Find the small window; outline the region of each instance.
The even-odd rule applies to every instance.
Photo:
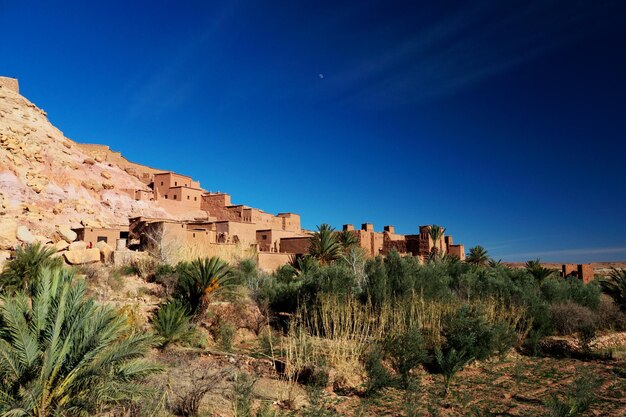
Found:
[[[175,182],[175,186],[177,186],[177,182]]]
[[[107,237],[103,236],[98,236],[97,238],[97,242],[102,242],[107,243],[108,241]]]
[[[165,195],[165,199],[168,199],[168,195]]]
[[[176,200],[177,198],[176,194],[175,196],[174,194],[173,199]]]
[[[190,200],[190,196],[187,196],[187,200]]]
[[[193,238],[197,237],[196,236],[195,232],[194,234],[193,232]]]
[[[162,182],[161,180],[161,186],[165,185],[164,184],[163,180]]]
[[[197,201],[197,197],[194,197],[194,201]]]

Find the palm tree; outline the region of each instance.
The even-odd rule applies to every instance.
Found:
[[[443,237],[445,229],[438,225],[434,224],[429,227],[428,233],[433,242],[433,247],[431,251],[435,258],[440,253],[441,249],[441,238]]]
[[[182,301],[178,299],[173,299],[161,305],[152,318],[151,323],[160,338],[159,344],[161,348],[165,349],[170,343],[175,343],[185,339],[189,335],[191,334],[192,330],[188,308],[184,305]]]
[[[347,230],[343,230],[337,233],[337,240],[344,250],[346,252],[352,247],[359,243],[359,239],[353,231]]]
[[[626,310],[626,269],[620,269],[612,268],[610,275],[599,282],[603,291],[612,298],[617,305],[623,310]]]
[[[134,331],[126,319],[110,306],[97,304],[87,296],[85,281],[75,281],[73,271],[65,269],[46,269],[41,270],[38,282],[31,295],[21,293],[0,298],[0,416],[87,416],[107,411],[116,404],[137,399],[146,390],[141,383],[144,378],[162,369],[145,359],[155,340],[151,334]]]
[[[62,258],[52,256],[57,252],[54,249],[46,247],[39,243],[36,243],[17,248],[15,258],[6,264],[0,276],[0,293],[22,291],[29,292],[36,284],[37,278],[41,270],[46,267],[51,268],[55,268],[60,267],[63,263]]]
[[[546,268],[542,266],[539,257],[535,260],[530,260],[525,263],[525,268],[536,280],[540,282],[556,273],[556,271],[552,269]]]
[[[179,280],[178,291],[178,296],[188,304],[191,314],[200,319],[207,309],[211,298],[218,293],[223,291],[230,286],[231,276],[232,271],[228,263],[218,257],[212,257],[210,258],[198,258],[182,269]]]
[[[483,246],[478,245],[470,249],[466,259],[466,263],[482,266],[488,265],[490,261],[487,250]]]
[[[340,258],[343,252],[342,247],[338,240],[334,230],[329,224],[323,224],[318,227],[318,231],[314,233],[309,246],[309,254],[316,259],[322,264],[328,264]]]

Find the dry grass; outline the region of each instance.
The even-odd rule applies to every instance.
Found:
[[[350,387],[355,387],[362,381],[365,374],[362,362],[363,355],[372,344],[387,337],[401,334],[412,328],[419,328],[424,335],[428,346],[433,347],[440,346],[443,342],[441,334],[444,318],[462,305],[458,300],[449,302],[426,300],[420,295],[415,294],[409,299],[375,308],[369,303],[364,304],[353,298],[343,298],[331,296],[322,297],[312,309],[302,306],[293,318],[287,335],[282,338],[280,351],[284,353],[288,377],[297,379],[297,372],[313,364],[322,363],[334,370],[337,378],[343,381]],[[487,299],[473,305],[481,308],[490,323],[505,321],[517,330],[519,340],[523,340],[532,324],[524,319],[525,311],[521,308],[509,306],[496,299]]]

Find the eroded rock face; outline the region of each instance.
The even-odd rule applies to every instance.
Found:
[[[93,263],[100,262],[101,256],[100,250],[96,248],[91,249],[73,250],[65,252],[63,254],[67,262],[72,265],[77,265]]]
[[[7,219],[3,218],[5,219],[0,219],[0,249],[5,250],[13,248],[17,240],[17,228],[18,226],[16,221],[12,219]]]
[[[105,161],[103,157],[89,155],[83,148],[64,136],[62,132],[50,123],[45,112],[38,108],[16,91],[0,86],[0,248],[11,248],[18,243],[32,243],[39,235],[42,242],[58,236],[69,243],[77,239],[70,233],[60,233],[57,226],[64,226],[70,229],[86,224],[106,227],[135,216],[172,217],[155,203],[147,201],[135,201],[126,190],[148,190],[147,184],[124,170],[130,163],[120,156],[116,161]],[[13,229],[18,225],[24,226],[20,240]],[[14,219],[18,224],[7,223],[3,219]]]

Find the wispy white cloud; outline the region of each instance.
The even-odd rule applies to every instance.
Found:
[[[415,35],[384,51],[372,51],[356,63],[333,74],[327,70],[324,88],[325,93],[345,100],[346,104],[367,103],[399,105],[449,95],[527,61],[534,59],[557,47],[597,29],[598,24],[589,24],[598,13],[611,6],[615,2],[606,2],[601,6],[591,2],[558,2],[544,1],[519,3],[483,1],[461,9],[428,26],[419,29]]]
[[[215,36],[235,10],[236,1],[228,2],[228,6],[218,11],[207,23],[204,29],[196,36],[189,39],[167,57],[167,53],[161,58],[163,62],[162,66],[155,68],[154,72],[137,88],[129,103],[128,114],[131,119],[149,111],[152,115],[158,115],[183,105],[200,80],[193,70],[195,59],[197,55],[203,52],[207,44],[214,40]]]
[[[576,248],[542,251],[507,254],[501,256],[511,259],[516,258],[544,258],[553,257],[583,256],[604,255],[608,255],[617,254],[626,255],[626,247],[602,247],[598,248]]]

